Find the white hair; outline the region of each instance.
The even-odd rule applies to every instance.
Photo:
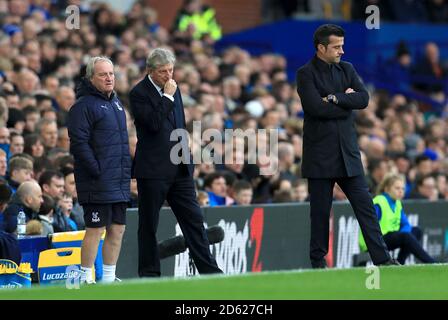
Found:
[[[146,65],[148,69],[153,70],[161,66],[163,66],[169,64],[175,64],[176,59],[174,55],[170,50],[163,48],[156,48],[149,54],[146,61]]]
[[[94,67],[97,62],[101,61],[105,61],[109,63],[113,66],[113,64],[111,60],[108,57],[104,56],[97,56],[90,58],[87,64],[86,69],[86,76],[88,79],[92,78],[94,71]]]

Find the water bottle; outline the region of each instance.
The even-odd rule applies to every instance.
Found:
[[[20,237],[21,236],[26,234],[26,216],[23,210],[20,210],[17,217],[17,233]]]

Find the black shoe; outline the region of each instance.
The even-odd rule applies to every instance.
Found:
[[[385,262],[377,264],[379,265],[377,266],[387,266],[400,265],[402,264],[397,261],[397,260],[392,258],[392,259],[389,260]]]
[[[317,260],[311,261],[311,264],[313,269],[323,269],[327,268],[326,260],[324,259],[322,260]]]

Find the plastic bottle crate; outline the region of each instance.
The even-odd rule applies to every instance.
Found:
[[[27,287],[31,287],[31,274],[34,272],[31,268],[30,263],[21,263],[19,267],[14,261],[4,259],[0,259],[0,289],[17,288]]]
[[[72,280],[78,278],[79,280],[79,273],[81,258],[81,248],[77,247],[68,247],[66,248],[50,249],[41,252],[39,258],[38,272],[39,276],[39,282],[41,285],[56,284],[66,285],[67,279]]]

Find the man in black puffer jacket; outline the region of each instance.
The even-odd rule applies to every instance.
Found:
[[[77,88],[77,101],[69,111],[68,120],[68,129],[70,140],[70,150],[75,159],[75,178],[79,204],[83,205],[86,228],[86,232],[81,249],[81,282],[93,283],[92,270],[101,236],[106,228],[106,236],[103,247],[103,282],[111,282],[115,280],[115,269],[121,246],[126,221],[125,216],[127,204],[130,198],[131,159],[129,150],[125,111],[114,91],[114,73],[112,61],[105,57],[92,57],[88,63],[86,69],[86,77],[82,80]]]

